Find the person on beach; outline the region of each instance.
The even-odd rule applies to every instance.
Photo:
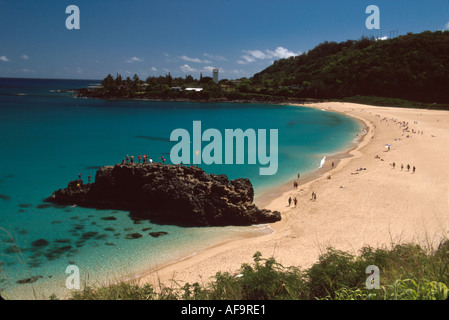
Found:
[[[332,168],[334,168],[334,162],[332,162]]]
[[[413,166],[413,173],[415,173],[416,168],[417,167]]]
[[[293,198],[289,197],[288,202],[289,203],[288,206],[290,206],[291,205],[292,199]]]
[[[311,196],[311,200],[314,200],[315,198],[315,192],[313,191]]]
[[[407,171],[411,170],[410,169],[410,165],[408,164],[406,168],[407,168]]]
[[[401,169],[402,171],[404,167],[402,163],[401,164]]]
[[[395,169],[395,162],[393,162],[392,165],[393,169]]]
[[[295,197],[293,201],[294,201],[295,208],[297,205],[297,198]]]
[[[300,173],[298,173],[297,177],[299,180],[300,176]]]

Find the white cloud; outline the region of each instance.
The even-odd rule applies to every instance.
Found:
[[[27,60],[29,59],[28,55],[24,54],[21,56],[22,59]]]
[[[251,63],[256,61],[257,60],[253,57],[247,55],[243,55],[241,58],[243,59],[237,61],[238,64],[246,64]]]
[[[206,53],[204,53],[204,56],[210,59],[218,61],[226,61],[228,60],[224,57],[220,55],[213,55]]]
[[[183,55],[178,58],[180,59],[188,62],[199,63],[211,63],[211,61],[207,60],[202,60],[198,58],[191,58],[185,55]]]
[[[151,71],[154,71],[155,72],[159,70],[153,66],[152,68],[151,66]]]
[[[180,67],[181,71],[185,73],[194,72],[198,72],[198,70],[189,66],[190,65],[186,64]]]
[[[258,60],[273,59],[281,59],[299,55],[302,52],[294,52],[282,47],[278,47],[274,50],[265,49],[264,51],[260,50],[242,50],[246,54],[241,57],[241,59],[236,62],[239,64],[246,64],[254,62]]]
[[[282,47],[277,47],[274,51],[266,50],[269,54],[270,55],[269,58],[278,58],[282,59],[287,58],[298,55],[302,52],[294,52]]]
[[[0,56],[0,61],[2,61],[6,62],[11,61],[5,56]]]
[[[266,59],[268,55],[263,52],[260,50],[245,50],[243,51],[252,57],[256,59]],[[266,51],[268,51],[267,49]]]
[[[205,66],[204,68],[203,66],[203,70],[204,72],[208,72],[212,73],[214,71],[212,70],[216,68],[212,66]],[[222,68],[221,70],[220,68],[220,72],[223,72]]]
[[[449,22],[445,25],[443,30],[449,30]]]
[[[236,75],[240,75],[244,74],[244,71],[240,69],[234,69],[227,72],[229,74]]]
[[[36,73],[36,71],[32,69],[28,69],[24,68],[25,69],[20,69],[21,72],[26,73]]]
[[[126,61],[128,63],[140,62],[144,61],[140,58],[134,56],[134,57],[131,58]]]
[[[389,39],[388,38],[388,36],[382,36],[384,37],[380,37],[375,40],[381,40],[381,41]]]

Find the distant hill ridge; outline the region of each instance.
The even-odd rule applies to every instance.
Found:
[[[293,86],[301,91],[302,96],[314,98],[338,99],[357,95],[366,96],[378,96],[404,99],[429,103],[449,103],[449,31],[441,31],[433,32],[428,31],[418,34],[409,34],[386,40],[379,40],[372,38],[363,38],[359,40],[350,40],[343,42],[325,42],[320,44],[313,49],[301,55],[275,61],[271,66],[256,74],[251,80],[257,83],[263,83],[269,86]]]

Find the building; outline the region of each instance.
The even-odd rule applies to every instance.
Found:
[[[219,79],[218,81],[219,77],[218,79],[219,74],[219,70],[216,68],[214,68],[213,71],[213,81],[216,83],[218,83]]]

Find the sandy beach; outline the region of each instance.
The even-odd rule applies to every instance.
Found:
[[[272,257],[285,266],[295,266],[305,269],[317,261],[320,254],[330,247],[356,254],[362,246],[384,247],[412,241],[427,246],[437,246],[442,238],[448,238],[449,222],[449,166],[446,162],[449,157],[449,112],[439,111],[371,106],[347,103],[330,102],[305,106],[343,113],[356,118],[365,124],[366,134],[359,138],[357,146],[340,154],[326,156],[324,167],[308,176],[296,177],[297,173],[293,171],[291,183],[270,193],[258,196],[254,201],[258,206],[282,212],[282,220],[270,226],[276,231],[266,236],[236,240],[213,247],[183,260],[152,270],[140,279],[140,283],[148,282],[158,287],[160,282],[170,285],[170,280],[175,280],[181,284],[197,282],[207,284],[218,271],[237,273],[242,263],[250,263],[255,252],[260,251],[263,257]],[[296,208],[293,203],[288,207],[288,197],[296,197],[298,201]],[[299,181],[299,187],[294,190],[293,185],[294,180]],[[311,200],[313,191],[317,199]]]

